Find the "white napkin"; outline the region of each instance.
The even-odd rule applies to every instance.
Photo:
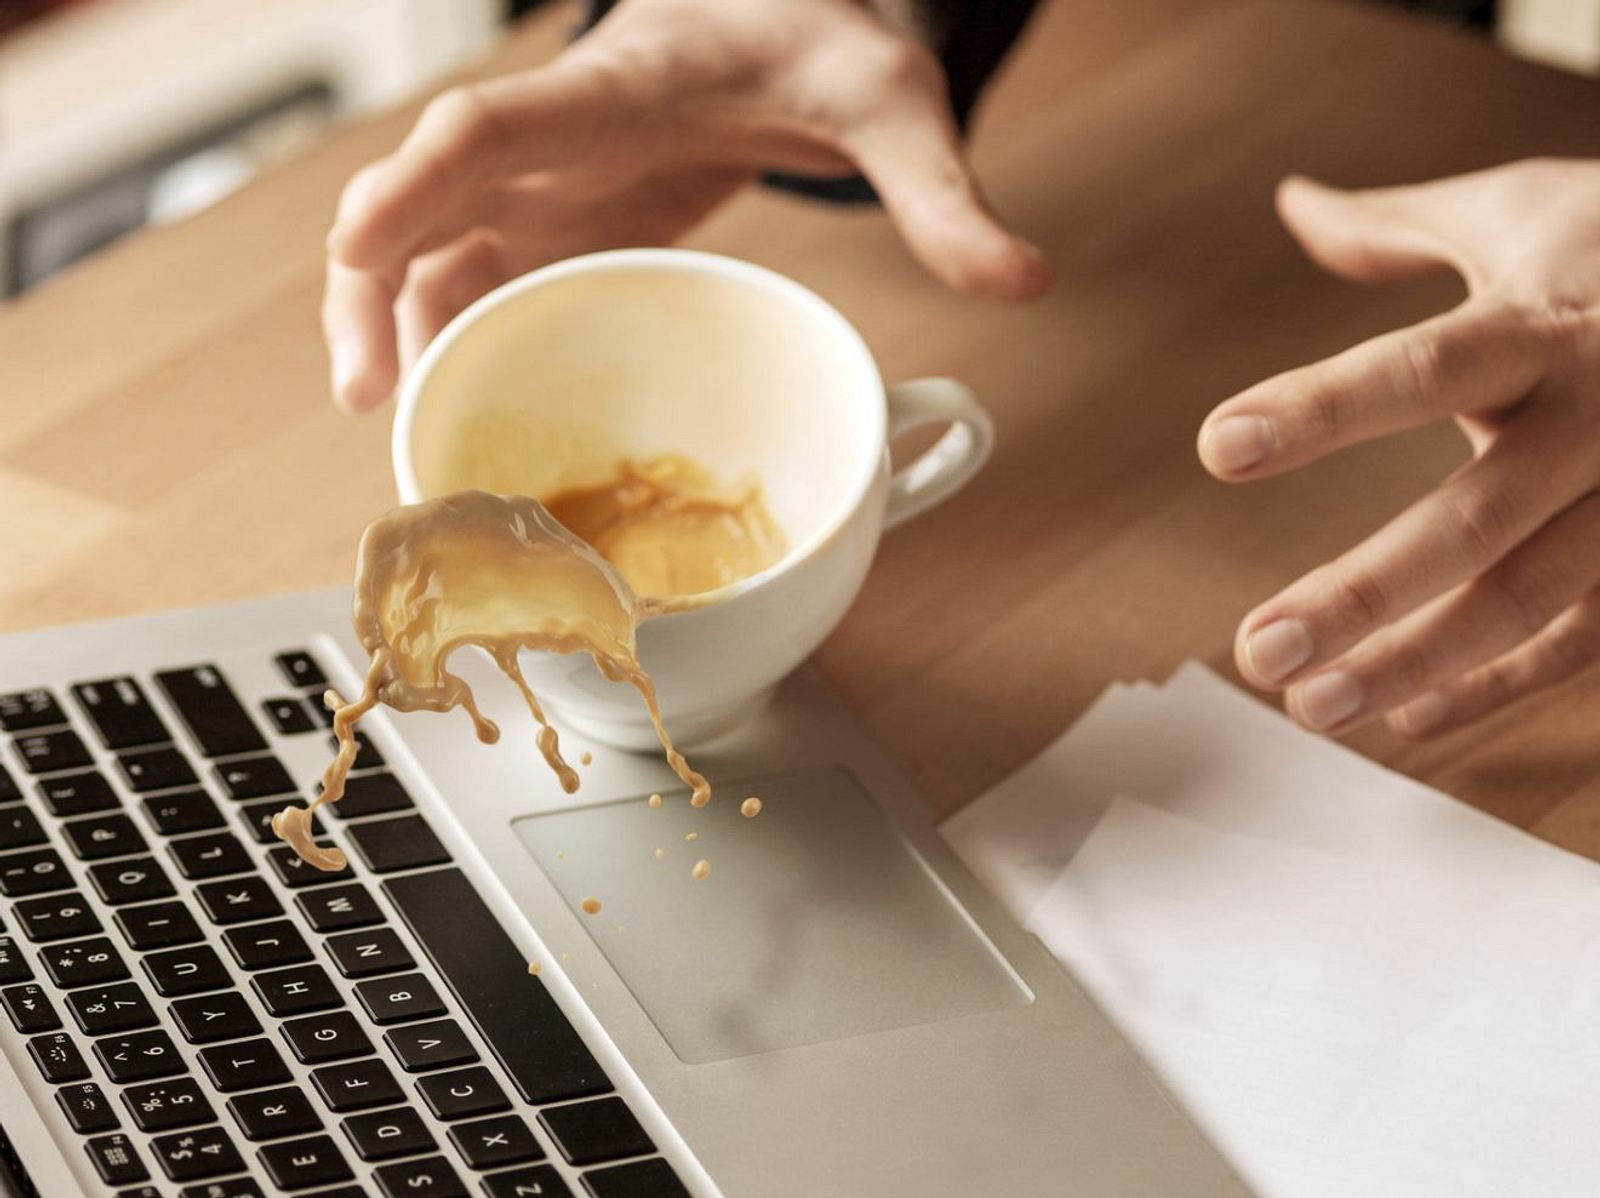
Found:
[[[1163,688],[1116,687],[1040,757],[945,825],[955,849],[1097,997],[1254,1187],[1270,1198],[1590,1195],[1600,1193],[1600,869],[1300,729],[1192,664]]]

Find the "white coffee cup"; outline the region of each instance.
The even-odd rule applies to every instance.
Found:
[[[506,283],[461,312],[432,342],[402,386],[393,431],[393,462],[401,499],[408,503],[470,487],[499,493],[548,494],[627,458],[681,452],[727,483],[755,473],[768,509],[785,533],[789,550],[774,566],[644,620],[638,631],[638,657],[655,682],[667,727],[681,745],[705,741],[759,709],[779,681],[806,658],[838,623],[862,584],[881,534],[954,494],[981,467],[993,443],[993,422],[964,385],[935,377],[885,387],[858,331],[820,297],[788,278],[744,261],[680,249],[632,249],[599,253],[560,262]],[[586,655],[524,654],[521,665],[533,689],[560,719],[586,736],[619,747],[646,749],[657,743],[637,693],[603,678]],[[912,427],[949,422],[950,428],[920,456],[891,475],[888,442]]]

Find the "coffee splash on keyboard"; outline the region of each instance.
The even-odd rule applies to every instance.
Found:
[[[468,684],[445,667],[450,652],[463,645],[480,646],[517,687],[539,728],[537,745],[566,792],[576,791],[579,777],[561,755],[558,732],[550,724],[517,665],[521,650],[589,654],[606,679],[629,683],[640,693],[671,768],[692,792],[691,803],[698,808],[710,800],[710,786],[675,749],[661,718],[654,687],[636,656],[636,629],[642,617],[684,606],[670,595],[641,598],[596,549],[566,530],[537,500],[470,491],[395,509],[367,527],[357,553],[354,628],[370,659],[361,696],[336,708],[333,722],[339,750],[324,774],[321,792],[308,807],[287,807],[272,818],[273,831],[311,865],[328,872],[345,867],[342,851],[314,843],[313,819],[317,806],[339,801],[358,749],[355,723],[379,702],[400,711],[465,709],[483,743],[498,741],[499,728],[480,712]]]

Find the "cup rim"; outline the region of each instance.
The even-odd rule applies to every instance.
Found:
[[[877,448],[863,455],[863,468],[834,513],[815,532],[762,571],[712,590],[662,599],[640,596],[651,601],[651,617],[723,603],[792,569],[830,541],[859,512],[878,472],[887,438],[887,404],[884,384],[875,359],[859,331],[833,306],[810,288],[772,269],[721,254],[673,247],[648,247],[600,251],[561,260],[508,280],[460,311],[430,343],[401,383],[391,434],[392,466],[401,503],[419,503],[425,498],[416,478],[410,437],[422,389],[439,361],[484,313],[514,297],[574,275],[646,268],[719,275],[763,288],[822,317],[834,331],[843,351],[866,381],[873,397],[865,439]]]

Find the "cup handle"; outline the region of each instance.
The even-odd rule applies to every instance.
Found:
[[[950,423],[950,427],[929,449],[891,476],[884,528],[891,529],[939,504],[963,487],[987,460],[994,442],[994,421],[966,385],[949,378],[925,378],[898,383],[887,387],[888,431],[890,441],[913,428],[932,423]]]

